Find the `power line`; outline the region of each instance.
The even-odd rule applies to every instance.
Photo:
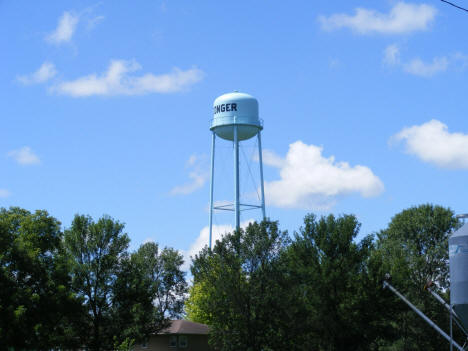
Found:
[[[450,5],[466,12],[468,12],[468,9],[462,7],[450,2],[446,0],[441,0],[441,1]]]

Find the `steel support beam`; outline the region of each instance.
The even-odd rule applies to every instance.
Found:
[[[388,288],[394,293],[402,300],[415,312],[432,327],[448,341],[451,345],[455,346],[458,350],[463,351],[464,351],[464,348],[457,343],[448,335],[431,320],[422,312],[408,300],[400,293],[390,284],[386,281],[385,280],[383,284],[384,288]]]
[[[239,177],[239,148],[238,131],[238,127],[236,124],[234,127],[234,161],[235,195],[235,225],[237,231],[240,227],[240,200]]]
[[[212,132],[211,163],[211,171],[210,192],[210,202],[209,223],[209,247],[211,250],[212,246],[212,231],[213,215],[213,211],[214,203],[213,205],[214,185],[214,172],[215,150],[215,143],[216,135],[214,131]]]
[[[264,221],[266,219],[265,202],[264,189],[263,168],[262,152],[261,139],[261,131],[259,130],[257,134],[258,140],[258,145],[260,172],[260,180],[261,200],[261,206],[263,218]]]
[[[468,336],[468,333],[463,325],[461,324],[460,319],[456,312],[453,310],[452,306],[445,302],[445,300],[439,295],[434,291],[433,291],[431,287],[427,287],[426,290],[444,306],[454,318],[453,319],[460,329]]]

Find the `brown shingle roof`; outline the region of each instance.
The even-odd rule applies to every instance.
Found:
[[[209,333],[209,326],[204,324],[198,323],[193,322],[185,320],[172,320],[170,326],[159,333],[162,334],[196,334],[205,335]]]

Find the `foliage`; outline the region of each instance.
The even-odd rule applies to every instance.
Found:
[[[114,340],[114,350],[119,351],[132,351],[135,343],[136,342],[132,339],[127,337],[121,342],[117,341],[118,338],[115,335]]]
[[[62,234],[59,222],[45,211],[37,211],[33,213],[13,206],[8,210],[0,208],[0,349],[34,349],[73,348],[79,346],[75,333],[77,327],[75,323],[75,315],[79,314],[81,303],[71,290],[71,282],[68,263],[63,254],[62,245]]]
[[[395,275],[394,284],[413,301],[431,318],[441,325],[448,325],[446,311],[422,289],[427,279],[432,279],[440,294],[447,285],[447,237],[458,226],[451,210],[431,205],[422,205],[397,214],[387,228],[378,234],[377,242],[371,235],[356,241],[361,226],[354,215],[318,217],[311,215],[305,216],[304,225],[291,242],[285,233],[279,232],[275,222],[264,222],[227,235],[210,250],[206,248],[195,258],[192,268],[194,280],[186,306],[188,319],[209,324],[212,328],[211,343],[220,350],[284,350],[406,350],[421,349],[435,350],[447,346],[446,341],[442,339],[390,292],[382,289],[382,278],[387,271]]]
[[[392,284],[414,304],[440,326],[447,326],[449,322],[446,310],[425,291],[424,287],[428,281],[434,282],[433,287],[437,293],[443,295],[448,287],[448,238],[451,232],[458,228],[459,224],[452,210],[429,204],[426,204],[404,210],[393,217],[387,228],[378,233],[377,247],[373,255],[374,259],[380,262],[379,274],[383,276],[388,271],[392,276]],[[392,324],[398,337],[396,341],[387,344],[387,349],[411,350],[415,349],[438,350],[447,346],[446,341],[421,319],[417,316],[401,301],[394,298],[392,305],[393,313]]]
[[[82,343],[93,350],[110,349],[114,347],[130,347],[130,343],[142,341],[167,326],[170,319],[180,317],[187,288],[184,275],[180,268],[183,263],[183,257],[175,250],[166,247],[160,251],[157,243],[146,243],[130,255],[127,250],[130,238],[123,231],[124,225],[106,216],[95,222],[88,216],[76,215],[73,221],[71,228],[65,232],[65,245],[72,264],[73,287],[78,294],[83,297],[87,311],[83,316],[89,327],[89,332],[83,334]]]
[[[204,324],[211,325],[213,320],[213,315],[210,309],[210,296],[216,293],[208,283],[204,281],[200,281],[192,285],[189,290],[189,297],[185,303],[186,318],[191,321]]]
[[[125,338],[131,338],[137,341],[142,341],[152,333],[156,333],[167,326],[171,318],[178,318],[182,312],[184,299],[187,289],[184,274],[180,269],[183,263],[183,257],[175,250],[166,247],[161,251],[156,243],[151,242],[142,245],[139,249],[128,258],[123,259],[113,290],[113,321],[114,335],[118,335],[117,340],[124,341]]]
[[[297,302],[299,306],[298,315],[302,317],[305,324],[304,332],[309,334],[305,341],[310,349],[325,350],[369,350],[375,348],[374,340],[381,331],[380,322],[381,315],[375,312],[373,305],[380,300],[381,288],[368,271],[368,265],[370,254],[373,248],[371,236],[364,237],[360,242],[355,242],[360,226],[355,216],[345,215],[337,218],[332,215],[318,219],[313,215],[307,215],[304,221],[304,226],[296,237],[288,251],[290,261],[291,273],[295,278],[294,294],[300,297]]]
[[[185,308],[188,319],[211,325],[210,343],[218,350],[312,350],[324,351],[345,350],[438,350],[448,346],[446,342],[388,290],[382,290],[382,278],[387,271],[393,275],[392,284],[441,327],[448,326],[448,313],[423,288],[428,280],[434,282],[432,286],[443,298],[448,299],[449,287],[447,238],[459,224],[452,211],[443,207],[427,204],[402,211],[393,217],[387,228],[379,232],[376,240],[370,235],[358,240],[360,225],[354,215],[318,217],[311,214],[305,217],[304,225],[291,241],[287,233],[279,230],[276,222],[266,221],[249,225],[246,229],[227,234],[211,249],[205,248],[195,257],[191,269],[194,281]],[[0,209],[0,350],[55,349],[127,350],[166,327],[170,319],[180,318],[188,288],[181,268],[184,259],[177,251],[169,248],[160,249],[156,243],[146,243],[133,253],[128,252],[129,239],[122,224],[105,215],[96,222],[91,217],[76,215],[69,229],[62,233],[59,222],[45,211],[30,212],[21,208]]]
[[[288,295],[285,285],[285,268],[280,255],[288,243],[287,233],[279,231],[276,222],[265,221],[260,224],[256,223],[250,224],[245,231],[241,229],[231,234],[227,234],[214,246],[213,250],[206,248],[195,257],[192,267],[195,290],[199,289],[199,294],[192,297],[189,303],[199,316],[208,317],[212,328],[210,341],[217,350],[258,350],[289,349],[290,340],[282,327],[286,311],[289,307],[287,303]]]
[[[448,238],[451,232],[459,226],[452,210],[437,206],[425,204],[402,211],[393,217],[387,228],[378,233],[378,250],[384,259],[385,267],[399,285],[403,284],[419,288],[423,286],[429,281],[433,281],[440,291],[448,287]]]
[[[123,233],[123,225],[109,217],[105,216],[95,222],[88,216],[76,215],[72,223],[71,228],[65,231],[65,244],[68,255],[71,257],[73,286],[76,293],[83,297],[88,312],[85,316],[90,326],[90,330],[84,341],[93,350],[108,349],[112,348],[112,335],[109,335],[106,326],[112,323],[110,312],[111,306],[112,288],[116,279],[119,268],[119,263],[126,257],[129,240],[127,234]]]

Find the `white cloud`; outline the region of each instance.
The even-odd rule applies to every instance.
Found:
[[[447,70],[449,63],[448,57],[435,57],[431,63],[427,63],[418,58],[416,58],[407,63],[403,64],[403,69],[408,73],[419,76],[424,77],[431,77],[436,74]]]
[[[399,47],[395,44],[392,44],[387,47],[384,51],[384,57],[383,62],[388,65],[395,65],[400,63],[400,51]]]
[[[279,168],[283,167],[285,164],[285,160],[276,154],[272,151],[267,149],[263,149],[265,150],[262,150],[262,154],[263,164]],[[255,160],[259,161],[258,160],[258,157],[256,153],[255,155]]]
[[[422,61],[419,57],[403,63],[400,59],[400,50],[399,45],[393,44],[386,47],[383,60],[384,64],[391,66],[397,66],[402,68],[407,73],[422,77],[429,78],[438,73],[446,71],[451,63],[457,64],[461,64],[461,68],[464,69],[466,65],[463,55],[459,53],[448,57],[445,56],[441,57],[435,57],[430,63]]]
[[[60,18],[56,29],[46,37],[46,41],[53,44],[60,44],[65,43],[71,41],[73,35],[76,29],[77,25],[79,21],[79,15],[75,14],[71,12],[65,11]]]
[[[8,198],[6,197],[10,196],[10,192],[8,190],[4,189],[0,189],[0,198]]]
[[[100,76],[93,74],[70,81],[61,83],[51,88],[51,91],[59,94],[68,95],[74,97],[83,97],[97,95],[105,96],[122,95],[139,95],[153,93],[172,93],[182,91],[203,79],[204,72],[196,68],[192,68],[184,71],[178,68],[174,68],[172,72],[166,74],[156,75],[149,73],[139,76],[128,74],[142,68],[136,61],[112,60],[106,72]]]
[[[404,128],[390,139],[390,141],[400,141],[404,142],[407,153],[415,155],[423,161],[436,165],[443,168],[456,169],[468,169],[468,134],[458,133],[450,133],[446,124],[434,119],[426,123]]]
[[[264,162],[280,169],[280,180],[265,182],[266,200],[274,206],[292,208],[315,209],[327,209],[334,205],[337,197],[350,194],[357,193],[364,197],[371,197],[380,194],[384,189],[383,183],[368,167],[357,165],[352,167],[346,162],[336,162],[333,156],[326,158],[322,156],[323,147],[305,144],[299,140],[290,145],[288,153],[281,164],[276,158],[274,162]]]
[[[97,25],[103,21],[104,21],[105,17],[106,16],[99,15],[97,16],[95,16],[87,20],[87,22],[86,29],[89,31],[93,30]]]
[[[189,159],[186,164],[186,167],[190,169],[189,176],[191,180],[190,182],[183,185],[177,186],[172,189],[171,192],[172,195],[186,195],[192,193],[202,187],[208,181],[209,177],[209,173],[205,156],[191,155]]]
[[[7,156],[13,158],[18,164],[25,165],[30,165],[39,164],[40,160],[38,156],[32,151],[30,147],[26,146],[22,147],[22,148],[8,152]]]
[[[436,9],[432,6],[425,4],[413,4],[402,2],[398,2],[390,11],[387,15],[376,11],[362,8],[356,8],[354,15],[342,14],[334,14],[330,16],[320,16],[319,19],[323,30],[333,30],[343,28],[348,28],[360,34],[380,33],[381,34],[402,34],[417,31],[426,30],[435,17],[436,13]]]
[[[56,69],[54,64],[46,61],[40,66],[38,70],[31,74],[18,76],[17,79],[20,82],[26,85],[33,84],[42,83],[47,81],[54,77],[57,73]]]
[[[184,265],[183,270],[189,270],[191,263],[191,257],[195,257],[205,246],[209,246],[209,226],[205,226],[200,232],[199,236],[197,238],[192,244],[189,249],[189,250],[184,252]],[[234,231],[234,227],[231,225],[226,224],[222,225],[213,225],[212,232],[212,246],[215,246],[216,240],[220,240],[226,233],[231,233]],[[250,223],[254,222],[254,219],[249,219],[241,222],[240,226],[245,229]]]

